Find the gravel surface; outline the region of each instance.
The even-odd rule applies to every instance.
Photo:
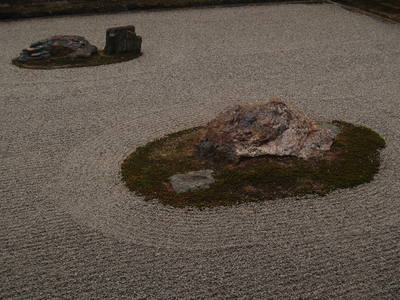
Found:
[[[400,200],[400,106],[400,43],[399,26],[347,11],[335,5],[309,5],[293,4],[161,11],[40,19],[1,23],[0,89],[1,149],[0,182],[0,299],[297,299],[301,296],[323,300],[400,299]],[[120,183],[119,164],[136,147],[164,134],[202,124],[228,105],[268,100],[272,97],[280,97],[313,115],[331,119],[339,119],[368,126],[383,135],[388,145],[382,153],[382,167],[374,182],[349,190],[337,191],[323,198],[291,199],[205,210],[176,209],[135,197]],[[101,48],[104,44],[106,27],[133,24],[143,39],[143,56],[130,62],[91,68],[65,69],[48,71],[19,69],[9,63],[29,43],[56,34],[79,34]]]

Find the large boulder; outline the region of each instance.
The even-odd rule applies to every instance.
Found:
[[[97,53],[98,50],[97,47],[89,43],[84,37],[73,35],[58,35],[47,39],[36,42],[30,45],[30,47],[23,50],[17,60],[20,62],[28,62],[33,61],[53,59],[60,58],[87,58]]]
[[[141,48],[142,38],[135,33],[135,27],[131,25],[129,26],[125,26],[119,27],[109,28],[106,33],[106,45],[104,51],[105,55],[125,54],[129,53],[134,54],[141,54]]]
[[[225,158],[231,160],[237,160],[242,157],[254,157],[263,155],[292,156],[304,159],[317,158],[330,149],[338,132],[338,128],[331,124],[318,122],[310,119],[300,111],[277,99],[266,103],[254,105],[239,105],[232,107],[221,113],[206,126],[201,140],[198,146],[199,153],[208,157]]]

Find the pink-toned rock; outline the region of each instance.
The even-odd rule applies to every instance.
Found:
[[[279,100],[273,100],[264,104],[248,105],[239,105],[232,107],[221,113],[206,126],[201,140],[197,147],[201,155],[212,157],[222,157],[232,160],[237,160],[241,157],[254,157],[263,155],[294,156],[305,159],[317,158],[330,149],[339,130],[333,125],[327,123],[323,124],[312,120],[301,112]]]
[[[20,55],[17,59],[20,62],[28,62],[32,61],[53,59],[62,58],[88,58],[98,53],[97,47],[89,43],[84,37],[73,35],[58,35],[47,39],[36,42],[32,44],[27,48],[22,51]]]

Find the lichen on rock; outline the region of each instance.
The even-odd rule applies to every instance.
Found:
[[[206,126],[201,140],[198,146],[198,150],[201,155],[208,157],[221,157],[231,160],[237,160],[243,157],[255,157],[263,155],[290,156],[298,157],[303,159],[318,158],[330,149],[338,132],[332,124],[320,122],[311,119],[302,112],[278,99],[275,99],[269,102],[261,104],[253,104],[237,105],[222,112]]]
[[[181,174],[176,174],[170,177],[169,180],[173,188],[176,193],[181,193],[193,191],[203,189],[208,189],[211,184],[215,182],[213,175],[214,171],[212,170],[200,170],[196,171],[192,171],[187,173]]]
[[[17,60],[19,63],[24,63],[41,60],[43,61],[47,60],[63,58],[88,58],[98,53],[97,47],[89,43],[84,37],[73,35],[58,35],[50,38],[33,43],[27,48],[23,50]]]

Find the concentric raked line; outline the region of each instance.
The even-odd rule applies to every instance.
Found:
[[[359,111],[355,114],[337,103],[326,108],[328,116],[333,119],[339,118],[371,126],[385,136],[389,136],[387,148],[382,152],[382,168],[373,182],[352,189],[338,190],[324,197],[309,197],[298,199],[286,199],[201,210],[190,208],[183,209],[164,206],[156,201],[146,201],[129,191],[120,180],[120,165],[123,159],[137,147],[168,133],[203,124],[229,103],[218,102],[212,108],[191,103],[187,107],[174,106],[164,110],[154,111],[118,125],[87,141],[75,149],[65,160],[60,171],[59,184],[57,189],[53,188],[63,207],[79,223],[119,239],[137,244],[156,247],[194,249],[209,249],[260,244],[275,248],[285,244],[287,239],[307,241],[324,238],[328,239],[340,234],[344,238],[367,231],[379,233],[396,220],[400,204],[392,201],[400,191],[400,180],[394,179],[399,177],[400,163],[397,154],[400,149],[398,134],[389,124],[395,120],[379,120],[375,113],[367,110]]]

